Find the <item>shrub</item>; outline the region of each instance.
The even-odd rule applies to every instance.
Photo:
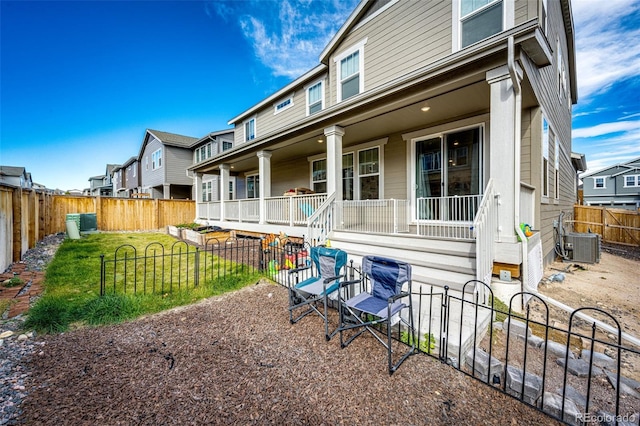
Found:
[[[67,330],[71,321],[72,317],[67,299],[60,297],[50,297],[44,296],[36,302],[34,306],[30,308],[27,319],[25,322],[25,328],[32,328],[41,333],[55,333],[62,332]]]
[[[136,299],[121,295],[108,295],[90,300],[81,310],[81,316],[84,321],[91,325],[97,325],[113,323],[118,323],[128,319],[136,317],[140,313],[139,304]]]
[[[4,282],[4,287],[8,287],[6,288],[21,286],[24,284],[24,281],[18,277],[15,276],[10,279]]]

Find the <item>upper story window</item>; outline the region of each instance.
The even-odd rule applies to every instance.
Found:
[[[290,108],[294,105],[293,98],[293,93],[291,96],[284,100],[274,105],[274,115],[279,113],[280,112]]]
[[[307,116],[311,115],[324,109],[324,92],[323,81],[319,81],[306,89]]]
[[[246,142],[255,139],[256,135],[256,121],[255,117],[253,117],[244,122],[244,141]]]
[[[640,175],[627,175],[626,177],[625,175],[625,180],[624,187],[640,187]]]
[[[542,197],[549,197],[549,145],[550,132],[548,123],[545,116],[543,114],[542,119],[542,185]]]
[[[197,163],[205,160],[211,157],[212,155],[212,143],[208,143],[198,148],[196,148],[195,153],[195,162]]]
[[[504,12],[503,0],[461,0],[460,5],[460,44],[462,48],[501,32],[503,29],[503,18]]]
[[[222,141],[222,150],[225,151],[226,151],[232,148],[233,147],[233,143],[228,141]]]
[[[162,148],[160,148],[152,153],[152,170],[155,170],[161,167],[162,167]]]
[[[557,89],[558,95],[561,100],[566,93],[567,84],[566,79],[566,73],[562,53],[561,45],[559,39],[557,39],[556,48],[556,55],[557,65],[556,69],[557,77]]]
[[[602,189],[606,188],[605,183],[605,178],[603,177],[595,177],[594,180],[594,189]]]
[[[366,38],[355,46],[339,55],[334,60],[337,65],[337,73],[338,77],[337,88],[337,98],[338,102],[345,100],[364,91],[364,47],[367,41]]]

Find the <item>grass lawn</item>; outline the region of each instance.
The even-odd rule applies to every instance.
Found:
[[[62,332],[72,326],[97,325],[120,322],[175,307],[192,303],[204,298],[234,290],[256,282],[261,277],[257,272],[225,262],[218,264],[218,259],[208,254],[200,253],[200,281],[196,287],[193,279],[195,272],[193,264],[165,257],[156,259],[170,259],[164,263],[154,259],[133,262],[133,260],[107,263],[116,266],[107,267],[105,273],[108,290],[104,296],[100,296],[101,255],[105,254],[105,259],[113,259],[117,248],[127,244],[127,247],[120,249],[118,257],[123,260],[125,250],[130,260],[135,248],[136,256],[144,256],[146,247],[153,243],[156,254],[163,249],[168,254],[176,240],[170,236],[158,233],[99,233],[86,236],[79,240],[65,240],[59,248],[54,258],[47,267],[44,284],[44,294],[29,311],[25,327],[33,328],[40,332]],[[163,290],[154,292],[138,290],[135,294],[133,281],[149,280],[152,275],[154,287]],[[208,273],[206,280],[202,272],[205,264],[209,266],[224,267],[225,274],[221,276]],[[178,250],[194,252],[195,248],[179,243]],[[123,286],[125,276],[129,286]],[[139,287],[144,287],[146,281],[142,281]],[[180,280],[181,286],[174,284]],[[145,269],[152,273],[144,274]]]

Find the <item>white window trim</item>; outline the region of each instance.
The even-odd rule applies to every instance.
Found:
[[[294,94],[296,93],[291,93],[290,95],[273,104],[274,109],[274,113],[272,114],[276,115],[280,113],[289,109],[294,106]],[[286,105],[278,109],[278,106],[288,101],[290,102]]]
[[[593,180],[593,189],[597,190],[606,189],[606,178],[601,176],[597,177],[594,177]],[[597,185],[597,181],[598,179],[602,179],[603,186],[602,187],[598,187]]]
[[[461,45],[462,41],[461,33],[462,29],[461,20],[461,0],[452,0],[452,53],[462,49]],[[502,25],[503,29],[502,32],[514,27],[515,19],[515,10],[514,1],[508,0],[503,0],[503,20]],[[481,9],[487,8],[492,6],[494,2],[498,0],[493,0],[495,1],[482,7]]]
[[[256,194],[255,193],[259,193],[259,187],[255,185],[255,178],[260,178],[259,171],[254,170],[249,172],[245,173],[245,190],[246,194],[245,194],[247,199],[259,199],[259,195],[256,197],[249,197],[248,186],[248,182],[249,178],[254,178],[254,196]]]
[[[255,115],[243,121],[243,126],[242,124],[243,130],[243,143],[247,143],[257,139],[257,116]],[[246,128],[246,124],[250,122],[252,119],[254,122],[254,137],[251,139],[247,139]]]
[[[151,154],[152,158],[152,170],[157,170],[161,168],[162,168],[162,148],[159,148],[156,150]],[[157,161],[153,158],[158,154],[158,156]]]
[[[623,175],[624,177],[624,187],[627,188],[631,188],[640,186],[640,175]],[[627,177],[634,177],[635,179],[634,185],[627,185]]]
[[[364,39],[344,51],[340,54],[334,57],[334,61],[336,73],[336,80],[337,102],[342,102],[342,86],[340,76],[340,63],[343,59],[357,51],[359,52],[359,91],[358,95],[364,93],[364,82],[365,78],[364,61],[364,47],[369,39],[364,37]]]
[[[347,150],[344,150],[342,156],[352,154],[354,158],[353,166],[354,170],[353,176],[354,186],[354,200],[360,200],[359,179],[359,162],[358,153],[361,151],[377,147],[379,154],[379,168],[378,175],[380,176],[379,181],[379,198],[380,200],[384,199],[384,147],[388,141],[388,137],[379,139],[348,147]],[[323,153],[307,157],[309,164],[309,171],[310,175],[309,180],[311,187],[313,187],[313,162],[320,160],[326,159],[326,153]]]
[[[305,108],[306,116],[310,116],[309,107],[310,107],[309,102],[309,89],[319,84],[321,85],[321,110],[325,110],[325,78],[323,77],[304,87],[305,93]]]

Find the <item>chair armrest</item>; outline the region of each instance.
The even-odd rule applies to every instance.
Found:
[[[357,280],[353,280],[340,282],[339,285],[339,289],[355,284],[362,282],[359,279]]]
[[[296,268],[288,270],[289,275],[290,274],[298,272],[309,269],[312,267],[310,266],[303,266],[305,267]]]
[[[337,276],[329,277],[324,279],[323,282],[323,284],[326,284],[336,280],[345,276],[343,275],[339,275]]]
[[[390,297],[387,299],[388,303],[392,303],[398,300],[399,299],[409,296],[410,296],[410,293],[406,292],[402,292],[398,294]]]

